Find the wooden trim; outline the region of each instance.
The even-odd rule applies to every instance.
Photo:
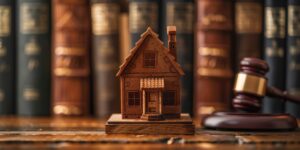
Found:
[[[162,90],[160,90],[159,93],[159,114],[162,114]]]
[[[145,90],[142,90],[143,98],[143,106],[142,110],[144,112],[141,114],[145,115],[146,113],[146,95]]]
[[[121,107],[121,113],[124,114],[125,110],[125,106],[127,106],[123,104],[125,104],[124,96],[124,92],[125,88],[124,81],[125,80],[124,77],[121,77],[120,80],[120,97],[121,103],[120,101]]]

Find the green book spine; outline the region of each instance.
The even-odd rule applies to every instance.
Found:
[[[238,72],[239,70],[240,61],[245,57],[252,57],[261,58],[262,56],[263,41],[262,36],[263,30],[263,1],[261,0],[236,0],[235,5],[235,67],[234,65],[235,72]]]
[[[287,61],[286,67],[287,71],[286,86],[286,90],[291,94],[295,96],[300,97],[300,1],[298,0],[288,0],[287,13],[287,25],[288,29],[287,36]],[[286,102],[286,112],[289,113],[298,118],[300,118],[300,105],[292,102]]]
[[[17,114],[20,115],[33,116],[48,115],[50,111],[50,50],[50,0],[17,0],[17,12],[16,16],[17,32],[16,36],[17,40]]]
[[[120,111],[119,105],[118,104],[120,100],[119,97],[119,85],[115,76],[119,65],[119,34],[118,29],[120,9],[119,5],[118,0],[113,0],[109,1],[103,0],[93,0],[91,4],[92,26],[92,42],[93,76],[93,82],[94,96],[93,100],[94,108],[94,112],[97,117],[103,118],[107,117],[113,113]]]
[[[155,31],[158,33],[159,27],[159,1],[157,0],[129,0],[129,30],[131,38],[131,47],[134,47],[135,43],[139,40],[141,34],[149,27],[150,27]]]
[[[286,52],[285,48],[286,38],[286,0],[265,0],[265,14],[264,37],[264,58],[270,66],[270,70],[267,75],[268,79],[268,85],[276,87],[283,90],[285,89],[285,58]],[[264,113],[284,113],[284,103],[281,99],[277,98],[265,97],[263,103],[263,109],[262,109]]]
[[[14,104],[15,104],[14,91],[14,82],[15,78],[14,77],[15,63],[14,32],[14,1],[12,0],[1,0],[0,3],[0,115],[9,115],[14,113],[15,109]]]
[[[191,0],[164,0],[162,2],[161,17],[162,15],[161,23],[162,23],[161,27],[161,31],[163,40],[166,47],[168,43],[168,39],[166,31],[167,26],[174,25],[177,29],[176,33],[177,49],[177,60],[184,70],[185,74],[181,80],[181,86],[182,86],[181,90],[182,112],[188,113],[192,114],[193,110],[192,103],[193,105],[193,71],[194,37],[194,20],[193,22],[194,16],[194,2]]]

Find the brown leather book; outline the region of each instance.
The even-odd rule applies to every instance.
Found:
[[[90,70],[89,66],[90,26],[90,17],[89,0],[53,0],[52,3],[52,21],[53,26],[52,35],[53,39],[52,52],[52,111],[54,115],[64,115],[73,116],[86,115],[88,112],[89,88],[89,80]]]
[[[238,70],[240,60],[245,57],[255,57],[259,58],[261,57],[262,49],[262,39],[263,17],[263,1],[261,0],[236,0],[235,7],[235,62],[235,70]]]
[[[195,41],[196,47],[195,53],[194,90],[194,113],[196,117],[201,117],[216,111],[224,111],[229,109],[232,73],[230,60],[232,43],[233,16],[233,4],[231,0],[197,0],[197,16]]]

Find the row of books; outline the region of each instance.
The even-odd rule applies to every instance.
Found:
[[[167,45],[166,25],[173,25],[177,26],[177,60],[185,70],[185,75],[182,79],[181,88],[182,111],[192,113],[196,116],[201,116],[216,111],[229,110],[232,96],[232,86],[234,74],[238,69],[239,60],[244,57],[252,57],[265,58],[270,65],[269,84],[277,87],[299,96],[300,80],[299,67],[300,32],[299,28],[300,20],[300,2],[296,0],[192,0],[92,0],[15,0],[1,0],[0,5],[0,114],[12,114],[37,116],[54,114],[59,115],[84,115],[92,113],[99,117],[105,117],[114,112],[119,112],[119,86],[115,74],[120,64],[129,53],[129,49],[134,46],[140,35],[149,26],[160,35],[161,40]],[[285,107],[282,101],[276,101],[265,98],[263,112],[270,113],[288,112],[300,118],[300,106],[288,102]]]
[[[264,40],[265,44],[264,46],[265,58],[267,62],[271,65],[271,69],[268,75],[269,79],[269,85],[278,87],[286,91],[291,94],[296,96],[300,96],[300,28],[300,0],[285,0],[275,1],[267,0],[265,4],[266,9],[265,12],[265,36]],[[285,102],[282,100],[277,99],[277,101],[273,98],[266,98],[264,102],[264,112],[269,113],[282,113],[284,112],[289,113],[299,118],[300,116],[300,105],[293,102]]]
[[[113,106],[117,104],[111,101],[117,101],[117,97],[118,92],[114,93],[117,88],[115,83],[114,74],[118,66],[118,46],[117,40],[111,43],[117,36],[117,28],[107,21],[111,21],[106,16],[117,15],[119,8],[118,3],[114,3],[102,5],[100,0],[98,5],[98,1],[80,0],[14,0],[0,0],[0,54],[0,114],[5,115],[15,114],[25,116],[46,116],[51,114],[77,116],[89,114],[93,105],[97,111],[105,107],[104,104],[107,105],[106,111],[114,111]],[[96,88],[101,92],[101,97],[95,98],[95,102],[91,103],[91,79],[95,77],[94,83]],[[98,98],[102,101],[101,108],[98,108]],[[91,36],[91,18],[93,21],[93,33]],[[103,84],[107,84],[106,89],[103,90]],[[100,111],[98,115],[106,116]],[[90,8],[95,3],[91,12]],[[96,64],[91,66],[92,62]],[[92,18],[90,14],[94,14]],[[101,73],[100,77],[97,73]],[[110,67],[110,62],[113,62]]]
[[[178,34],[178,47],[183,53],[178,58],[185,66],[187,75],[185,78],[183,96],[188,101],[184,103],[184,112],[192,112],[192,86],[193,18],[193,1],[168,1],[146,0],[132,0],[128,1],[118,0],[36,0],[0,0],[0,7],[0,69],[0,114],[5,115],[13,114],[30,116],[53,115],[85,115],[91,112],[97,117],[106,117],[112,113],[119,111],[119,88],[115,74],[121,62],[125,57],[140,35],[149,26],[159,33],[165,32],[165,25],[176,23]],[[168,20],[163,23],[159,20]],[[165,42],[168,37],[164,37]]]
[[[230,93],[232,86],[233,73],[238,71],[238,62],[244,57],[257,57],[264,58],[268,63],[270,67],[270,71],[267,75],[269,85],[277,87],[295,96],[300,96],[300,72],[299,67],[300,59],[299,55],[300,45],[300,1],[296,0],[238,0],[234,1],[228,0],[197,0],[197,7],[196,33],[196,38],[195,75],[195,100],[196,104],[195,109],[195,113],[201,116],[216,111],[221,111],[228,110],[231,99]],[[279,99],[266,97],[263,101],[262,113],[289,113],[300,118],[300,105],[292,102],[285,102]],[[233,57],[234,62],[229,60]]]

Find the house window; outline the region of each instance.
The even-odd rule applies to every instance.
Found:
[[[148,52],[144,53],[144,67],[150,68],[154,68],[156,64],[156,54],[153,52]]]
[[[175,101],[176,97],[175,99],[176,96],[175,91],[165,91],[163,94],[163,104],[166,105],[175,105],[176,104]]]
[[[140,105],[140,93],[137,91],[130,91],[132,92],[128,92],[128,105],[131,106],[135,106]]]

